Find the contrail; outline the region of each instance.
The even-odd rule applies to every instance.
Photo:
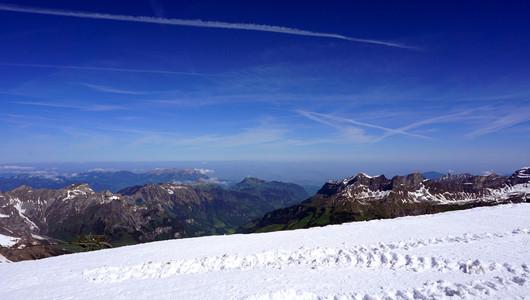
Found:
[[[384,138],[390,135],[398,134],[399,134],[428,139],[428,137],[421,135],[407,132],[402,129],[393,129],[381,126],[360,122],[351,119],[318,113],[298,110],[297,112],[310,119],[318,122],[326,124],[331,126],[332,124],[322,120],[322,118],[334,121],[339,122],[349,123],[361,126],[378,129],[386,131],[389,135],[385,135],[381,138]]]
[[[216,76],[211,74],[198,73],[186,72],[170,71],[160,70],[132,69],[114,68],[102,67],[80,66],[57,65],[35,64],[6,63],[0,63],[0,66],[22,67],[41,68],[69,69],[76,70],[85,70],[104,71],[121,72],[144,73],[167,74],[185,75],[202,76]]]
[[[235,23],[211,21],[160,18],[156,17],[137,16],[117,15],[85,12],[69,11],[18,6],[0,3],[0,10],[25,13],[29,13],[84,18],[134,22],[152,23],[161,24],[183,26],[217,28],[271,32],[296,35],[322,37],[332,38],[346,40],[356,42],[366,43],[416,50],[420,48],[391,42],[350,37],[338,34],[328,33],[323,33],[278,26],[243,23]]]

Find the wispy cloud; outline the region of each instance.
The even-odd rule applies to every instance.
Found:
[[[51,15],[84,18],[134,22],[138,22],[171,25],[198,27],[217,28],[241,30],[261,31],[295,35],[321,37],[339,39],[355,42],[374,44],[392,47],[419,50],[417,47],[410,46],[398,43],[370,39],[356,38],[333,33],[323,33],[278,26],[254,24],[195,20],[179,19],[171,19],[154,17],[138,16],[117,15],[87,12],[70,11],[19,6],[7,4],[0,4],[0,10],[24,13]]]
[[[34,168],[35,167],[26,166],[22,166],[8,165],[6,166],[0,166],[0,172],[5,171],[17,171],[24,170],[33,170]]]
[[[87,105],[79,104],[70,104],[50,102],[39,102],[21,101],[17,101],[16,104],[28,105],[37,106],[42,106],[60,108],[66,108],[82,110],[87,111],[101,111],[122,110],[126,110],[127,108],[118,105],[100,104],[85,104]]]
[[[286,140],[286,136],[289,131],[281,128],[271,128],[259,126],[245,129],[239,133],[219,135],[215,134],[199,135],[192,137],[177,136],[173,133],[160,132],[154,131],[142,131],[145,135],[132,142],[128,147],[133,148],[143,144],[151,144],[155,143],[160,144],[170,145],[174,147],[187,147],[206,146],[209,148],[226,148],[250,146],[273,144],[282,142]]]
[[[53,121],[49,118],[38,115],[32,115],[12,114],[0,113],[0,121],[9,123],[14,124],[20,129],[42,124],[49,124]]]
[[[216,76],[216,75],[200,73],[159,70],[141,69],[114,68],[106,67],[82,66],[55,65],[39,64],[9,63],[0,63],[0,66],[17,67],[42,68],[62,69],[79,70],[105,71],[116,72],[144,73],[165,74],[183,75],[202,76]],[[0,5],[0,11],[1,9],[1,3]]]
[[[148,94],[147,92],[143,92],[126,90],[117,89],[110,87],[86,83],[81,83],[81,85],[91,88],[97,91],[108,93],[118,94],[135,95],[141,95]]]
[[[430,139],[431,138],[426,136],[407,132],[409,130],[431,124],[450,123],[455,123],[474,120],[484,124],[481,128],[464,135],[469,138],[474,138],[499,131],[519,124],[525,122],[530,121],[530,107],[519,107],[516,112],[503,113],[499,116],[499,111],[504,109],[500,107],[496,107],[496,112],[490,111],[493,108],[483,107],[478,108],[470,109],[459,112],[430,118],[394,129],[372,124],[355,121],[356,120],[331,115],[305,111],[295,111],[298,113],[314,121],[339,129],[343,135],[347,135],[348,130],[352,132],[354,136],[360,137],[366,137],[365,142],[378,142],[390,136],[398,134]],[[382,135],[376,136],[363,136],[360,130],[346,126],[345,124],[352,124],[364,127],[379,129],[385,131]],[[361,138],[357,139],[360,143],[364,140]]]
[[[119,170],[112,168],[92,168],[94,169],[90,169],[86,172],[97,172],[101,173],[108,172],[118,172]]]
[[[27,175],[31,177],[37,177],[51,179],[56,180],[59,175],[56,171],[39,170],[35,170],[35,167],[29,166],[5,165],[7,166],[0,166],[0,174],[12,175],[16,174],[18,175],[23,174]]]
[[[467,110],[465,111],[459,112],[457,113],[439,116],[431,118],[410,124],[403,127],[399,128],[399,130],[407,130],[411,129],[425,125],[436,123],[453,122],[460,120],[464,118],[469,115],[472,111],[473,110]]]
[[[382,139],[391,135],[398,134],[416,137],[423,138],[429,138],[426,136],[411,133],[404,131],[406,129],[394,129],[372,124],[362,122],[354,121],[356,120],[330,115],[300,110],[296,112],[312,120],[329,126],[336,127],[343,127],[337,124],[352,124],[365,127],[379,129],[385,131],[386,134],[380,137],[373,140],[374,141],[378,141]],[[358,135],[358,131],[355,131],[357,135]]]
[[[525,122],[530,121],[530,107],[525,107],[517,109],[519,111],[509,113],[505,115],[496,118],[492,120],[490,119],[487,125],[477,130],[467,134],[467,137],[473,138],[484,135],[496,132],[509,127]]]
[[[419,127],[425,125],[438,123],[455,122],[463,119],[469,116],[472,110],[469,110],[461,112],[431,118],[417,122],[398,128],[397,131],[403,131],[408,130]],[[397,133],[395,132],[388,131],[379,139],[383,139]]]

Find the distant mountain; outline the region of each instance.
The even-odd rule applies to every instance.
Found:
[[[445,174],[433,171],[428,171],[430,172],[423,172],[422,175],[427,179],[437,179],[443,177]]]
[[[0,193],[0,234],[20,239],[18,243],[10,248],[0,247],[0,254],[12,261],[37,258],[66,253],[68,247],[56,245],[58,242],[74,240],[76,234],[105,234],[113,245],[132,244],[156,240],[233,233],[240,226],[273,210],[300,202],[308,196],[302,187],[292,184],[266,181],[254,178],[247,178],[230,189],[224,189],[214,184],[188,185],[173,183],[149,184],[126,188],[115,194],[108,191],[94,192],[87,183],[74,184],[60,190],[46,189],[35,189],[28,186],[21,186],[8,192]],[[173,172],[159,172],[153,176],[173,176]]]
[[[468,181],[474,177],[473,175],[466,173],[462,174],[447,174],[442,177],[437,178],[433,181],[440,183],[447,183],[454,182],[463,183]]]
[[[432,180],[426,179],[421,173],[413,173],[406,177],[396,176],[390,180],[383,176],[371,177],[362,173],[340,181],[331,181],[325,184],[316,195],[299,204],[267,213],[263,218],[244,225],[237,231],[242,233],[255,232],[261,232],[311,227],[355,221],[425,214],[506,203],[530,201],[530,168],[524,168],[517,171],[510,177],[505,177],[494,174],[486,176],[473,176],[468,174],[448,175]]]
[[[189,183],[199,181],[208,181],[211,179],[200,170],[192,169],[158,169],[145,173],[139,174],[126,171],[118,171],[114,172],[106,171],[95,171],[77,174],[70,176],[56,176],[42,175],[24,174],[7,177],[0,177],[0,191],[8,191],[23,185],[38,189],[46,188],[47,189],[61,189],[77,183],[87,183],[90,187],[96,191],[101,191],[108,190],[112,192],[116,192],[124,188],[135,185],[143,185],[149,183],[176,182],[177,183]]]
[[[306,191],[311,196],[316,194],[320,188],[322,186],[316,185],[307,185],[303,184],[305,185],[301,185]]]
[[[231,190],[249,193],[262,197],[271,205],[275,207],[284,207],[299,203],[301,200],[306,199],[310,196],[304,188],[296,184],[279,182],[277,181],[267,181],[251,177],[248,177],[231,187]]]

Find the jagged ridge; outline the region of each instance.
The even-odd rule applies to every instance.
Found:
[[[224,189],[216,185],[208,184],[192,186],[173,183],[149,184],[127,188],[116,194],[106,191],[94,192],[88,184],[74,184],[59,190],[39,189],[23,186],[8,192],[0,194],[0,234],[21,238],[20,242],[12,248],[41,245],[74,239],[76,234],[94,233],[107,235],[114,245],[129,244],[157,240],[207,235],[232,233],[240,226],[272,210],[302,201],[308,194],[300,196],[290,190],[304,190],[299,186],[277,182],[271,183],[262,180],[262,185],[258,188],[247,187],[241,190],[233,189]],[[25,255],[13,256],[8,254],[8,259],[39,258]],[[274,194],[284,194],[273,202],[270,198]],[[24,250],[18,252],[33,252]]]
[[[341,181],[329,181],[320,189],[316,195],[304,201],[300,204],[267,213],[262,219],[251,222],[241,227],[237,232],[258,232],[302,228],[378,218],[390,218],[403,216],[424,214],[496,204],[527,201],[530,197],[530,168],[524,168],[517,171],[510,177],[505,177],[494,174],[483,176],[474,176],[467,174],[449,175],[433,180],[426,179],[419,173],[413,173],[406,177],[398,176],[388,179],[383,175],[372,177],[362,173],[345,179]]]

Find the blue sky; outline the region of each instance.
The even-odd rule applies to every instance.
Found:
[[[0,162],[7,164],[43,162],[138,161],[282,161],[333,162],[350,166],[354,171],[448,170],[509,172],[530,163],[530,40],[528,36],[530,5],[523,1],[418,1],[414,2],[358,1],[164,1],[28,1],[0,2],[0,128],[3,145],[0,149]]]

